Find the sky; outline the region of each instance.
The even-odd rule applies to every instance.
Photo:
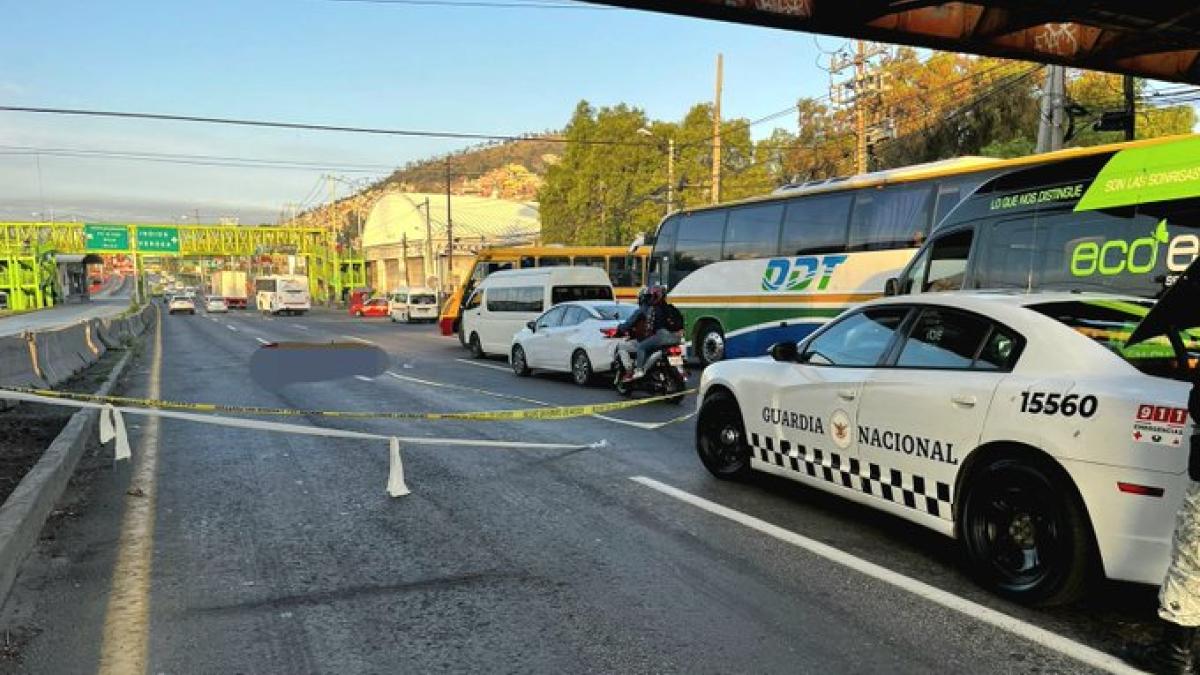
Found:
[[[841,39],[613,8],[577,9],[472,7],[330,0],[243,0],[21,3],[5,0],[0,39],[0,105],[147,112],[415,130],[517,134],[562,128],[579,99],[603,106],[624,102],[644,109],[652,119],[679,120],[692,105],[713,98],[716,54],[724,54],[723,118],[756,118],[793,106],[799,97],[825,95],[830,76],[817,65],[822,53],[845,45]],[[120,120],[0,112],[0,219],[76,219],[91,222],[185,222],[233,217],[244,223],[276,222],[285,204],[328,199],[319,177],[332,171],[350,181],[385,176],[392,167],[470,145],[464,141],[229,127],[179,122]],[[298,169],[201,165],[60,155],[63,149],[284,160],[314,164]],[[786,116],[752,130],[760,138],[777,126],[795,130],[795,117]],[[338,195],[351,189],[337,182]]]

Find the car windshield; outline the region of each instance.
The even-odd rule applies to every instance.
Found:
[[[623,321],[629,318],[636,311],[636,306],[632,305],[624,305],[615,304],[593,305],[592,308],[602,319],[609,320],[618,320]]]
[[[1190,373],[1180,368],[1176,354],[1169,338],[1163,334],[1131,346],[1126,344],[1131,334],[1154,305],[1153,301],[1113,300],[1096,299],[1046,303],[1030,305],[1030,309],[1061,322],[1113,352],[1142,372],[1155,376],[1190,381]],[[1194,367],[1200,355],[1200,330],[1185,330],[1178,334],[1188,354],[1189,367]]]

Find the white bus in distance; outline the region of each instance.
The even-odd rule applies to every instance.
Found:
[[[311,309],[311,299],[308,287],[308,277],[301,275],[273,275],[260,277],[255,280],[255,303],[260,312],[273,315],[282,314],[293,314],[302,315]]]
[[[488,354],[508,354],[515,334],[541,315],[547,309],[562,302],[585,300],[613,300],[615,296],[612,284],[605,270],[597,267],[543,267],[495,272],[485,278],[474,291],[463,306],[461,324],[464,337],[473,357],[479,358]]]

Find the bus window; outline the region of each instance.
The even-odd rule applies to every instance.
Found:
[[[950,233],[933,240],[912,268],[915,281],[910,291],[914,293],[960,290],[963,286],[974,230],[970,228],[956,232]]]
[[[846,247],[847,228],[852,198],[851,194],[843,194],[794,199],[787,204],[782,231],[781,254],[787,256],[842,252]]]
[[[650,263],[650,278],[663,285],[669,283],[667,271],[662,267],[669,267],[669,260],[672,255],[675,244],[678,226],[682,216],[676,215],[668,218],[661,224],[656,235]]]
[[[570,266],[571,262],[569,256],[542,256],[538,258],[538,267]]]
[[[961,186],[958,184],[943,184],[938,186],[937,195],[937,202],[935,206],[934,225],[935,228],[956,205],[961,201],[962,197]]]
[[[573,266],[584,266],[597,267],[601,269],[606,269],[606,262],[604,256],[576,256],[572,261]]]
[[[863,190],[857,194],[852,214],[849,235],[849,250],[880,250],[919,247],[927,234],[933,190],[929,184],[915,187],[899,187],[880,190]]]
[[[523,256],[520,260],[520,267],[523,269],[536,267],[537,265],[536,259],[532,256]]]
[[[736,260],[778,256],[778,243],[780,224],[783,213],[783,205],[779,203],[733,209],[730,213],[725,234],[722,258],[726,260]]]
[[[635,255],[630,255],[625,257],[613,256],[609,258],[609,276],[614,287],[637,287],[645,285],[643,257]]]
[[[672,265],[670,284],[672,288],[690,272],[720,259],[721,249],[727,214],[723,208],[687,214],[680,225]]]

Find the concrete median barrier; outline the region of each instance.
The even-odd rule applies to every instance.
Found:
[[[88,436],[96,433],[100,410],[86,408],[74,414],[37,463],[22,479],[16,488],[0,507],[0,604],[6,599],[11,589],[20,566],[37,542],[39,534],[48,516],[65,489],[87,445]],[[129,362],[128,352],[115,367],[97,393],[109,394]],[[0,355],[6,355],[6,342],[0,339]]]
[[[94,354],[90,359],[83,354],[91,354],[86,345],[85,333],[83,323],[72,327],[35,333],[33,337],[36,348],[38,366],[43,377],[49,385],[56,386],[95,361]]]
[[[97,360],[106,353],[107,348],[100,336],[100,319],[91,319],[84,324],[85,328],[85,337],[86,345],[93,356]]]
[[[30,341],[24,336],[5,336],[0,338],[0,386],[13,386],[42,388],[48,384],[39,375],[34,364],[34,353],[30,348]],[[4,409],[4,403],[0,401],[0,409]]]

